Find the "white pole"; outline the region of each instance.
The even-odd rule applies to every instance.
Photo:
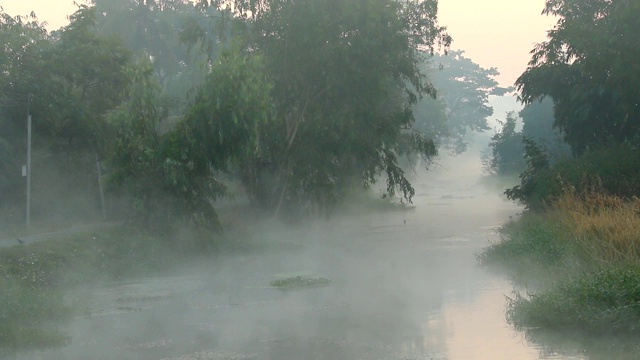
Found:
[[[29,226],[30,224],[30,216],[31,194],[31,163],[32,131],[32,118],[29,113],[27,124],[28,135],[27,140],[27,195],[26,218],[26,225]]]

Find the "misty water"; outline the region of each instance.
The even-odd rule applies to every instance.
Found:
[[[174,274],[99,285],[91,289],[79,289],[73,295],[85,297],[89,313],[78,316],[65,326],[72,340],[68,346],[53,350],[17,354],[16,359],[418,359],[525,359],[570,358],[544,350],[507,324],[504,316],[506,296],[511,295],[513,287],[507,276],[491,272],[478,266],[475,255],[498,237],[497,227],[522,210],[503,199],[495,189],[480,185],[478,166],[470,166],[461,159],[452,165],[440,166],[416,179],[415,207],[407,210],[371,211],[292,228],[265,224],[256,237],[274,247],[258,253],[222,257],[205,264],[194,264]],[[330,286],[308,289],[283,291],[270,287],[270,281],[293,276],[331,278]]]

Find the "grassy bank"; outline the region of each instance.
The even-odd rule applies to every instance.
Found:
[[[517,327],[573,330],[595,334],[626,333],[640,333],[640,201],[636,198],[627,200],[590,191],[578,194],[574,191],[567,191],[541,212],[528,211],[521,217],[503,227],[501,241],[484,250],[479,256],[480,261],[487,265],[505,266],[521,280],[535,283],[536,290],[525,294],[517,293],[509,300],[507,315],[508,320]]]
[[[22,349],[61,346],[69,341],[67,335],[59,330],[61,323],[83,310],[83,306],[72,304],[64,296],[67,289],[97,282],[117,280],[129,277],[156,274],[174,268],[187,260],[209,255],[201,249],[201,243],[188,238],[170,239],[154,235],[134,227],[118,225],[114,227],[54,236],[41,242],[0,248],[0,335],[0,354]]]

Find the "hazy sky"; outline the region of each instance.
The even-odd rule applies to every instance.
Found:
[[[535,43],[543,41],[546,36],[546,31],[550,29],[556,21],[552,18],[540,15],[544,5],[544,0],[439,0],[440,23],[447,26],[454,39],[452,48],[465,50],[467,56],[484,67],[497,67],[501,74],[498,79],[502,86],[510,86],[525,69],[530,57],[529,52]],[[47,21],[49,30],[54,30],[67,23],[67,16],[76,9],[73,0],[0,0],[0,4],[9,15],[24,15],[33,10],[41,21]]]

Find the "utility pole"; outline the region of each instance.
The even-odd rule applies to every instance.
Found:
[[[106,218],[106,208],[105,204],[104,191],[102,181],[101,166],[101,162],[99,157],[97,153],[95,154],[98,179],[99,190],[101,202],[102,216],[104,221]]]
[[[29,93],[27,101],[27,164],[26,168],[27,182],[27,193],[26,216],[26,222],[27,228],[30,224],[30,219],[31,211],[30,213],[31,201],[31,158],[32,136],[32,117],[30,113],[30,104],[32,97]]]

